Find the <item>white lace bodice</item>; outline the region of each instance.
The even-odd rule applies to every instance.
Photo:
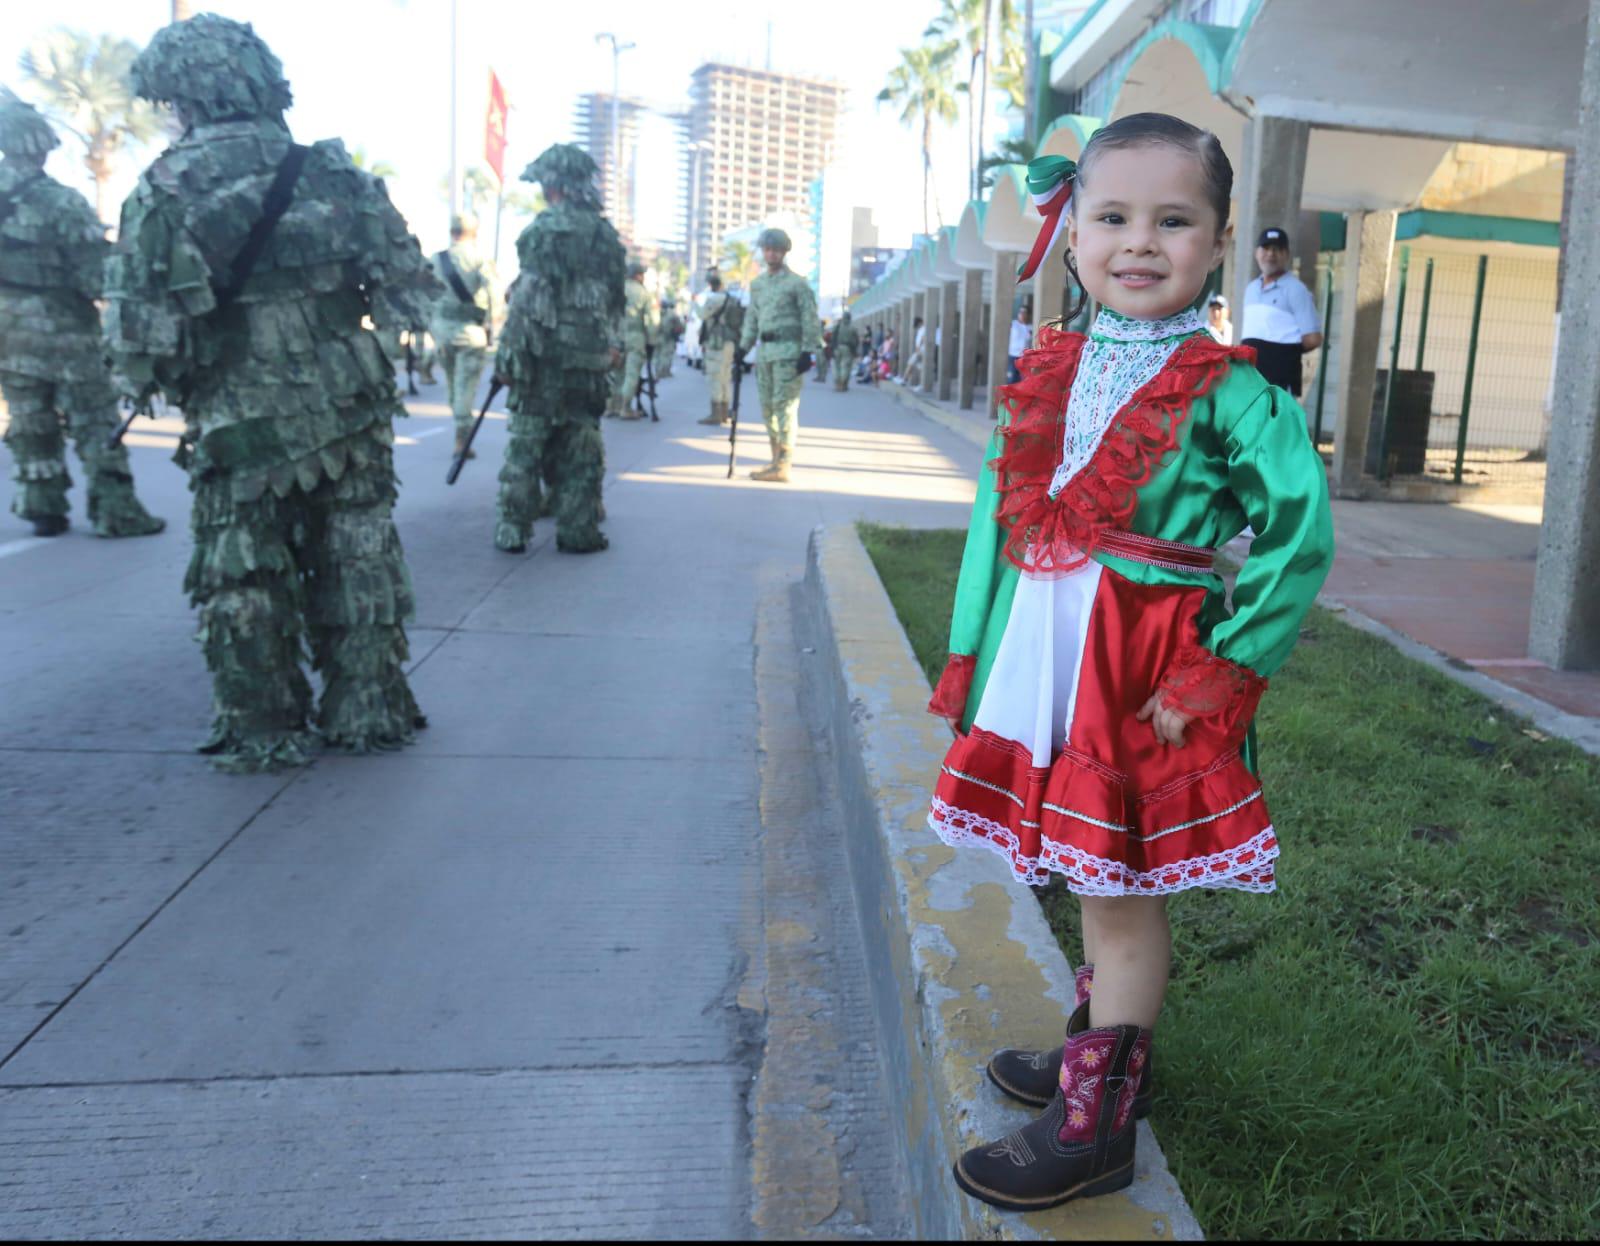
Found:
[[[1112,420],[1133,395],[1157,375],[1183,340],[1206,329],[1206,317],[1193,308],[1159,320],[1130,319],[1108,309],[1100,310],[1081,353],[1064,421],[1062,460],[1055,473],[1048,493],[1053,498],[1091,460]]]

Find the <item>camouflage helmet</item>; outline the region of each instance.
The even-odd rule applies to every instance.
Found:
[[[520,179],[541,184],[547,194],[553,191],[574,202],[596,208],[600,206],[600,192],[594,183],[598,170],[591,156],[578,145],[559,142],[550,146],[525,168]]]
[[[626,270],[628,277],[641,276],[647,271],[647,266],[643,260],[635,257],[628,260]]]
[[[7,88],[0,88],[0,153],[9,156],[43,157],[60,144],[60,140],[46,119],[35,109]]]
[[[156,103],[168,103],[179,109],[188,125],[263,117],[278,120],[293,102],[281,63],[249,25],[206,12],[159,30],[131,67],[130,82],[137,95]]]
[[[787,252],[792,249],[792,243],[788,234],[781,229],[769,227],[763,230],[756,241],[759,249],[764,249],[772,248]]]

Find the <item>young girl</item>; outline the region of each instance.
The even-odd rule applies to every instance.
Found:
[[[929,707],[958,728],[931,801],[930,826],[949,844],[979,843],[1005,856],[1017,878],[1035,886],[1060,873],[1080,899],[1085,960],[1063,1050],[998,1052],[988,1074],[1004,1093],[1047,1110],[1025,1129],[962,1155],[954,1173],[963,1190],[996,1206],[1027,1211],[1128,1186],[1134,1173],[1135,1120],[1149,1109],[1152,1033],[1166,990],[1171,950],[1165,896],[1192,886],[1271,892],[1278,844],[1256,774],[1251,719],[1270,675],[1285,661],[1332,560],[1333,538],[1324,471],[1297,403],[1257,374],[1250,350],[1217,344],[1194,304],[1228,246],[1232,169],[1215,136],[1168,115],[1142,114],[1117,120],[1092,136],[1077,168],[1057,157],[1033,162],[1028,175],[1047,224],[1022,275],[1028,276],[1064,224],[1070,270],[1101,309],[1087,337],[1046,328],[1021,361],[1022,380],[1000,391],[1008,419],[996,432],[978,490],[957,589],[949,662]],[[1228,613],[1212,553],[1250,525],[1256,534]]]

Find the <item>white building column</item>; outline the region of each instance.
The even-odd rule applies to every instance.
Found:
[[[1016,274],[1022,258],[1019,252],[996,251],[992,266],[992,288],[989,323],[988,394],[987,408],[991,420],[996,416],[999,388],[1006,383],[1008,372],[1008,349],[1013,306],[1017,287]]]
[[[1590,0],[1576,149],[1574,153],[1560,305],[1560,321],[1544,503],[1532,603],[1529,655],[1559,669],[1600,668],[1600,350],[1595,346],[1600,336],[1600,207],[1600,0]]]
[[[1395,211],[1348,214],[1345,247],[1336,284],[1341,296],[1335,300],[1338,350],[1343,361],[1337,395],[1333,479],[1336,496],[1360,496],[1370,428],[1384,304],[1395,232]]]
[[[1240,214],[1235,233],[1235,262],[1233,266],[1232,318],[1237,331],[1242,331],[1244,310],[1244,290],[1257,274],[1253,253],[1260,230],[1274,226],[1289,231],[1299,229],[1310,129],[1310,124],[1269,115],[1258,115],[1247,120],[1244,129],[1242,172],[1235,191]],[[1291,234],[1291,243],[1299,242]]]
[[[956,372],[959,409],[968,410],[974,407],[977,370],[978,331],[984,312],[982,297],[983,269],[967,269],[960,284],[960,329]]]

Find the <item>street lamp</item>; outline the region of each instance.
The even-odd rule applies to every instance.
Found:
[[[687,247],[691,289],[700,268],[697,262],[699,231],[699,215],[701,172],[701,157],[714,149],[714,144],[703,139],[688,144],[691,160],[691,185],[687,227],[688,231]]]
[[[619,41],[618,37],[610,32],[602,32],[595,35],[595,43],[609,42],[611,46],[613,66],[613,83],[611,117],[611,159],[616,188],[611,214],[615,220],[619,215],[622,187],[619,123],[620,102],[619,87],[619,59],[622,52],[636,48],[636,43]]]

